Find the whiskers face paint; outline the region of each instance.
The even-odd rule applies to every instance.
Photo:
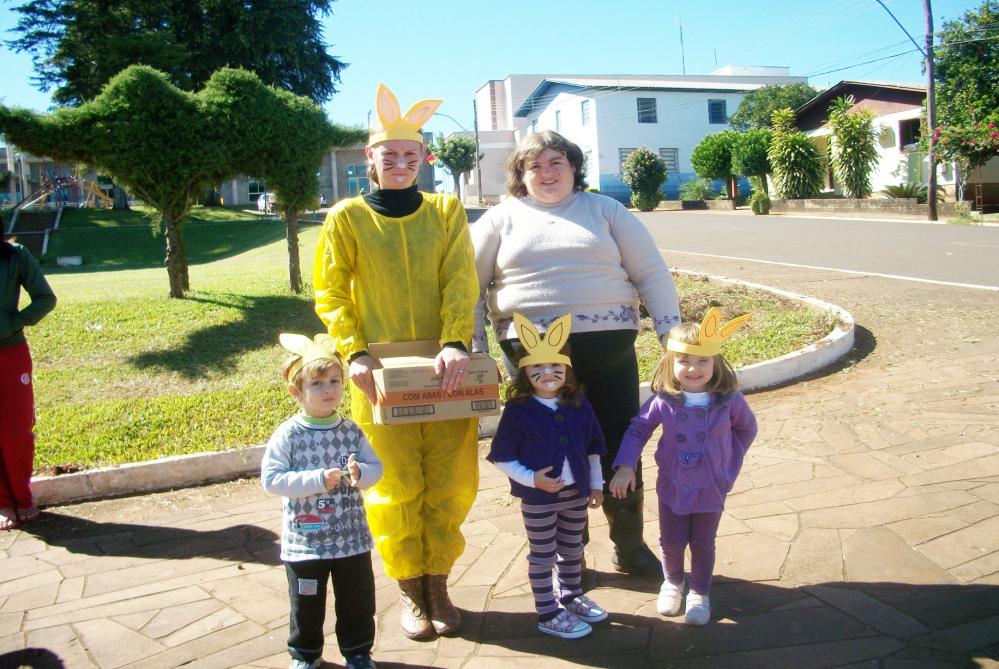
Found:
[[[556,363],[543,363],[545,364],[530,365],[525,368],[530,382],[535,391],[540,397],[549,398],[557,396],[558,390],[564,385],[566,376],[566,365]]]

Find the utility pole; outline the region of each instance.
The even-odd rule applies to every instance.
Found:
[[[927,142],[928,150],[928,182],[927,187],[928,221],[937,221],[938,217],[936,196],[937,184],[937,166],[934,143],[934,135],[936,127],[935,104],[933,33],[933,21],[931,5],[931,0],[924,0],[924,10],[926,26],[925,45],[927,84],[927,121],[929,137]]]
[[[477,100],[473,98],[473,123],[475,146],[475,159],[477,186],[477,199],[480,206],[484,204],[482,192],[482,181],[480,160],[480,156],[477,111]]]
[[[675,19],[679,29],[679,35],[681,50],[681,54],[682,74],[686,75],[685,66],[684,43],[683,39],[683,35],[682,22],[681,18],[678,14]]]

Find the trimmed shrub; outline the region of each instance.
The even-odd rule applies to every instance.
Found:
[[[774,183],[778,196],[784,199],[798,199],[815,197],[820,192],[823,181],[824,162],[823,157],[815,143],[805,135],[794,128],[795,115],[791,109],[781,109],[773,113],[773,139],[767,154],[771,164]]]
[[[714,199],[718,192],[714,189],[710,180],[701,178],[687,181],[682,184],[679,190],[679,197],[681,201],[692,201]]]
[[[632,191],[631,204],[641,211],[650,211],[656,207],[662,199],[661,188],[667,177],[667,170],[665,161],[646,147],[640,147],[630,154],[622,167],[622,180]]]

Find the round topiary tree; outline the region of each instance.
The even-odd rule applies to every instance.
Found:
[[[773,112],[773,138],[767,154],[771,164],[774,183],[778,196],[785,199],[797,199],[815,197],[819,192],[823,182],[824,163],[822,155],[815,143],[803,133],[796,130],[794,112],[790,109],[780,109]]]
[[[661,202],[662,198],[661,186],[665,183],[667,175],[666,163],[657,155],[647,148],[641,147],[630,154],[622,166],[622,180],[633,191],[629,202],[640,211],[651,211]]]
[[[733,168],[733,149],[741,133],[734,131],[725,131],[705,136],[693,151],[691,155],[691,163],[695,172],[699,177],[709,179],[724,179],[729,200],[736,196],[735,185],[735,177],[736,173]]]
[[[766,192],[767,188],[766,175],[772,171],[771,165],[768,157],[768,151],[772,142],[772,133],[769,128],[754,128],[744,132],[737,133],[731,149],[732,156],[731,167],[735,174],[745,176],[749,178],[755,193],[759,188]],[[753,177],[759,177],[759,181],[754,181]]]

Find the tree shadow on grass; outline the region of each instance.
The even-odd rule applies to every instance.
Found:
[[[622,669],[633,667],[827,667],[852,666],[925,666],[978,667],[982,658],[996,659],[999,645],[994,622],[999,614],[999,586],[952,584],[927,585],[881,582],[834,582],[794,587],[719,577],[711,592],[712,622],[704,627],[685,626],[682,616],[666,618],[655,613],[654,594],[637,612],[617,612],[611,604],[609,620],[595,624],[591,636],[567,642],[539,633],[530,595],[508,599],[491,599],[489,611],[463,611],[462,639],[486,646],[498,646],[520,654],[545,656],[582,666]],[[588,593],[599,602],[613,601],[612,589]],[[520,607],[518,612],[494,609]],[[497,655],[483,650],[482,655]]]
[[[242,313],[238,320],[206,327],[191,332],[184,344],[176,348],[156,351],[146,351],[130,357],[129,362],[139,368],[153,368],[176,372],[191,380],[232,369],[245,352],[276,346],[280,332],[290,332],[309,335],[324,331],[324,327],[312,308],[312,302],[304,297],[285,295],[245,296],[228,293],[219,295],[216,299],[194,296],[188,297],[189,301],[241,309]]]
[[[102,557],[132,557],[156,560],[185,560],[200,557],[207,557],[233,562],[243,562],[278,565],[280,552],[279,537],[272,531],[255,525],[239,524],[218,529],[202,530],[175,527],[112,522],[98,522],[61,513],[43,511],[40,520],[20,527],[22,531],[35,537],[51,547],[62,547],[71,553]]]

